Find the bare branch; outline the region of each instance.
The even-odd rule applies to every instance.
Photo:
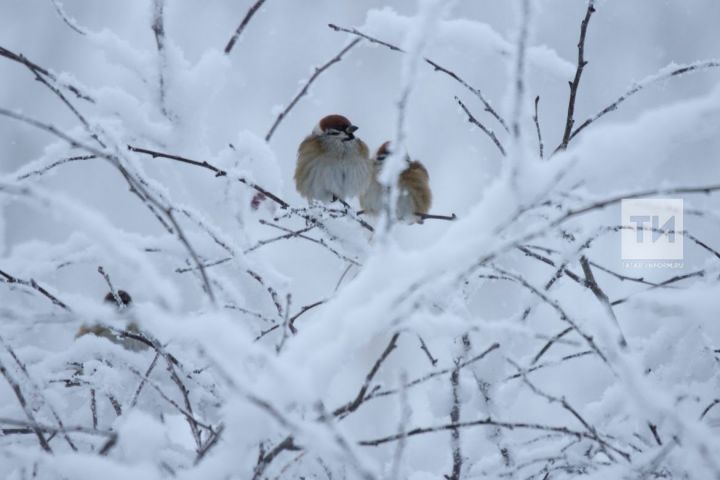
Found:
[[[594,0],[588,0],[588,4],[585,16],[581,23],[580,36],[578,44],[578,57],[577,66],[574,78],[570,83],[570,93],[567,112],[566,122],[564,130],[562,142],[556,150],[565,150],[570,140],[574,123],[574,113],[577,94],[583,70],[587,63],[584,56],[584,52],[587,30],[591,16],[595,11]]]
[[[605,293],[600,287],[596,281],[592,272],[592,269],[586,256],[582,255],[580,259],[581,266],[585,275],[586,282],[593,293],[603,306],[616,328],[619,335],[618,343],[621,348],[627,348],[627,343],[621,327],[612,307],[610,300]]]
[[[650,85],[678,76],[693,72],[710,69],[720,68],[720,60],[704,60],[689,64],[677,66],[673,65],[671,70],[666,67],[662,69],[656,74],[651,76],[644,80],[634,84],[628,90],[612,103],[593,116],[587,119],[571,133],[570,140],[571,140],[588,126],[608,113],[615,111],[619,105],[632,96]]]
[[[269,142],[278,126],[287,115],[294,107],[302,97],[308,93],[310,87],[321,74],[334,64],[340,62],[345,54],[358,44],[362,39],[355,39],[339,51],[340,52],[327,62],[319,67],[315,67],[313,74],[310,78],[282,112],[280,112],[265,137],[265,141]]]
[[[2,374],[13,391],[17,399],[29,422],[27,425],[32,429],[38,439],[38,441],[43,450],[49,453],[53,453],[46,439],[43,434],[44,429],[39,428],[20,386],[14,378],[10,374],[1,360],[0,361],[0,374]],[[2,422],[6,424],[11,422]]]
[[[179,162],[197,166],[213,171],[216,177],[228,176],[227,172],[214,166],[205,161],[199,161],[180,156],[151,150],[128,145],[128,150],[138,153],[149,155],[153,158],[164,158],[174,160]],[[279,205],[283,209],[288,208],[290,205],[276,195],[253,183],[242,177],[237,177],[238,181],[244,184],[269,198]]]
[[[16,284],[32,288],[50,300],[54,304],[67,311],[72,311],[66,304],[50,293],[33,279],[27,280],[20,279],[0,270],[0,276],[4,278],[4,282],[10,284]]]
[[[343,417],[356,410],[365,400],[366,393],[373,379],[386,359],[396,347],[396,343],[400,333],[395,333],[388,344],[367,375],[363,384],[354,399],[333,411],[333,416],[338,417]]]
[[[435,70],[443,73],[455,80],[472,93],[483,103],[485,111],[495,118],[502,126],[506,132],[509,132],[507,125],[501,116],[495,110],[485,98],[480,90],[471,86],[454,72],[442,66],[428,58],[422,59]],[[406,53],[403,49],[389,43],[370,36],[353,28],[351,29],[338,26],[330,23],[328,26],[335,31],[339,31],[351,34],[367,40],[371,42],[385,47],[397,52]]]
[[[267,0],[257,0],[249,9],[234,33],[228,42],[223,52],[227,55],[230,53],[236,42],[240,36],[255,14],[265,2]]]
[[[54,7],[58,15],[63,21],[67,26],[77,33],[84,36],[88,34],[78,26],[74,19],[69,18],[64,10],[58,0],[50,0]]]
[[[456,96],[455,99],[460,106],[466,114],[469,122],[475,125],[483,131],[493,142],[501,153],[503,157],[506,156],[506,152],[504,148],[493,131],[486,127],[480,122],[476,118],[469,110],[465,104]]]
[[[534,106],[534,114],[533,119],[536,127],[536,131],[538,139],[539,157],[544,160],[544,148],[538,114],[538,106],[540,98],[539,95],[535,97]]]

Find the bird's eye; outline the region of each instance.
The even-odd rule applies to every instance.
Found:
[[[336,130],[332,129],[330,129],[325,133],[328,135],[338,135],[340,132]]]

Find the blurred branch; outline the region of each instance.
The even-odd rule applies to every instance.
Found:
[[[457,219],[455,212],[450,215],[442,215],[430,214],[415,212],[415,215],[419,217],[422,221],[427,220],[438,220],[453,221]]]
[[[50,412],[60,429],[64,429],[64,425],[63,422],[52,403],[48,401],[39,385],[33,380],[26,366],[19,358],[14,350],[8,342],[0,335],[0,342],[9,354],[23,374],[33,391],[32,398],[41,400],[43,404]],[[74,452],[78,452],[78,449],[67,433],[62,433],[63,438]]]
[[[279,113],[276,119],[265,137],[265,141],[269,142],[278,126],[286,116],[294,107],[301,98],[308,93],[309,88],[316,79],[325,71],[334,64],[340,62],[345,54],[358,44],[362,40],[356,39],[340,50],[338,54],[336,55],[326,63],[318,67],[315,67],[313,74],[310,78],[282,112]]]
[[[436,71],[442,72],[452,78],[476,96],[484,105],[484,110],[492,116],[502,125],[506,132],[510,132],[503,118],[497,113],[486,99],[480,90],[471,86],[454,72],[446,68],[441,66],[429,58],[422,59]],[[397,52],[404,53],[408,52],[396,46],[389,43],[370,36],[354,28],[350,29],[331,24],[327,25],[333,30],[348,33],[365,39],[371,42],[385,47]]]
[[[585,43],[588,25],[592,14],[595,13],[594,0],[588,0],[588,4],[585,16],[581,23],[580,38],[577,46],[578,50],[578,55],[577,66],[574,78],[570,83],[570,94],[568,104],[566,123],[561,144],[557,147],[556,152],[560,150],[565,150],[570,140],[574,123],[574,113],[577,94],[583,70],[587,63],[584,56]]]
[[[57,13],[66,25],[72,29],[72,30],[81,35],[86,35],[87,33],[82,29],[78,26],[75,20],[68,17],[58,0],[50,0],[54,7]]]
[[[489,417],[488,418],[472,421],[445,424],[427,427],[421,427],[415,428],[404,433],[404,436],[409,437],[431,433],[435,433],[449,430],[467,428],[477,426],[492,426],[512,430],[529,430],[551,432],[574,437],[580,437],[590,439],[595,439],[591,434],[581,431],[573,430],[563,426],[555,426],[536,423],[522,422],[507,422],[495,420]],[[388,436],[370,440],[360,441],[357,443],[362,446],[378,446],[386,443],[400,440],[403,436],[398,434]]]
[[[538,106],[540,99],[539,95],[535,97],[534,106],[534,114],[533,118],[535,125],[538,139],[539,155],[541,159],[544,159],[544,146],[542,138],[541,131],[538,114]]]
[[[511,128],[513,136],[516,140],[520,138],[521,134],[521,113],[523,109],[525,93],[525,80],[526,58],[527,47],[531,16],[531,11],[530,0],[521,0],[521,5],[522,19],[520,25],[518,38],[515,53],[515,59],[513,109],[511,123]]]
[[[164,10],[165,0],[153,0],[153,19],[152,28],[155,38],[158,56],[158,67],[159,95],[160,107],[163,114],[166,118],[170,118],[167,108],[166,101],[166,83],[165,74],[166,62],[165,41]]]
[[[19,384],[10,374],[1,359],[0,361],[0,374],[2,374],[13,391],[17,399],[29,422],[27,425],[32,429],[38,439],[39,443],[43,450],[49,453],[53,453],[46,439],[43,434],[43,429],[39,428],[37,423]]]
[[[227,55],[230,53],[236,42],[244,30],[260,7],[264,4],[266,0],[257,0],[249,9],[234,33],[228,42],[223,52]]]
[[[460,106],[468,117],[468,121],[473,124],[480,128],[486,135],[488,135],[495,145],[496,145],[503,157],[506,156],[506,152],[504,148],[499,140],[493,131],[486,127],[480,122],[476,118],[469,110],[465,104],[456,96],[455,99]]]
[[[621,348],[627,348],[627,342],[623,333],[622,329],[613,309],[610,301],[608,297],[598,284],[594,277],[591,266],[586,256],[582,255],[580,258],[580,262],[585,276],[586,283],[598,300],[603,306],[618,332],[618,343]]]

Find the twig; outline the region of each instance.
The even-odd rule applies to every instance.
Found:
[[[303,306],[298,313],[292,316],[289,320],[289,325],[290,329],[293,333],[297,333],[296,327],[295,329],[294,324],[297,319],[308,311],[327,302],[327,299],[323,299],[308,305]]]
[[[630,462],[630,455],[626,452],[620,450],[601,438],[596,428],[587,422],[583,417],[564,397],[558,398],[543,391],[536,386],[527,378],[526,371],[513,361],[509,359],[508,360],[518,371],[521,375],[525,384],[531,389],[533,393],[544,398],[550,403],[558,403],[567,411],[580,422],[593,437],[594,440],[598,443],[608,456],[609,458],[613,458],[608,449],[612,450],[622,456],[626,461]]]
[[[110,290],[110,292],[116,304],[118,310],[121,311],[125,309],[127,305],[123,300],[118,292],[114,287],[112,283],[108,274],[104,270],[102,266],[98,266],[98,271],[106,282]]]
[[[531,365],[536,364],[542,357],[551,347],[555,343],[567,334],[573,331],[573,327],[568,327],[550,338],[547,342],[541,349],[533,358]]]
[[[128,150],[138,153],[149,155],[153,158],[164,158],[174,160],[179,162],[197,166],[213,171],[216,177],[227,176],[227,172],[212,165],[205,161],[198,161],[180,156],[127,145]],[[268,197],[284,209],[288,208],[290,205],[276,195],[268,191],[256,184],[241,177],[235,178],[240,182]]]
[[[584,57],[584,52],[587,29],[591,16],[595,11],[594,0],[588,0],[588,4],[585,16],[581,24],[580,37],[578,44],[578,57],[577,66],[574,78],[569,84],[570,88],[570,92],[568,104],[566,121],[562,141],[556,150],[565,150],[570,140],[574,123],[574,114],[576,98],[583,70],[588,63]]]
[[[420,345],[422,350],[425,354],[433,367],[435,367],[438,361],[431,353],[424,340],[421,335],[418,334],[417,336],[420,342]]]
[[[52,3],[56,11],[59,16],[67,26],[77,33],[81,35],[86,35],[86,32],[79,27],[75,21],[70,19],[67,15],[62,7],[58,1],[59,0],[51,0],[51,4]]]
[[[5,278],[4,282],[10,284],[17,284],[32,288],[50,300],[54,304],[62,308],[67,311],[72,311],[66,304],[50,293],[44,288],[36,283],[34,279],[26,280],[20,279],[0,270],[0,276]]]
[[[433,67],[434,70],[445,74],[452,78],[476,96],[484,105],[484,110],[496,119],[502,126],[506,132],[510,132],[503,118],[497,113],[486,99],[480,90],[471,86],[454,72],[442,66],[428,58],[422,58],[426,63]],[[368,35],[354,28],[350,29],[332,24],[327,25],[335,31],[340,31],[360,37],[376,44],[384,46],[394,51],[402,53],[407,53],[406,51],[396,46]]]
[[[423,213],[415,212],[415,215],[419,217],[422,221],[427,220],[438,220],[453,221],[457,219],[455,212],[450,215],[443,215],[427,214]]]
[[[228,42],[224,50],[224,54],[228,55],[231,51],[239,37],[252,18],[259,9],[265,2],[267,0],[257,0],[249,9],[234,33]]]
[[[20,386],[7,370],[3,362],[0,359],[0,374],[2,374],[13,391],[29,422],[28,426],[30,426],[35,434],[43,450],[49,453],[53,453],[46,439],[43,434],[42,429],[38,428],[38,425],[28,404],[22,391]],[[11,422],[3,421],[3,423],[9,423]]]
[[[573,430],[563,426],[556,426],[533,423],[496,421],[489,417],[484,419],[471,421],[445,424],[427,427],[419,427],[405,432],[404,436],[408,437],[449,430],[466,428],[476,426],[492,426],[512,430],[518,429],[551,432],[570,436],[591,439],[595,439],[591,434],[581,431]],[[361,441],[357,443],[362,446],[378,446],[386,443],[400,440],[403,436],[396,434],[371,440]]]
[[[720,404],[720,399],[715,399],[703,410],[699,418],[699,420],[703,420],[704,418],[711,409],[717,405]]]
[[[539,95],[535,97],[534,106],[534,114],[533,119],[536,127],[536,131],[538,139],[539,155],[541,159],[544,159],[544,146],[542,138],[541,130],[539,122],[538,110],[538,106],[540,99]]]
[[[373,366],[366,376],[365,380],[354,399],[338,408],[333,411],[333,416],[338,417],[342,417],[354,411],[364,402],[366,393],[373,379],[386,359],[395,348],[400,332],[393,334],[390,341]]]
[[[470,342],[469,337],[466,333],[462,338],[463,348],[462,353],[455,361],[455,367],[452,372],[450,378],[451,389],[453,400],[450,415],[450,420],[452,424],[458,424],[461,418],[459,388],[460,386],[460,365],[470,348]],[[460,431],[458,427],[451,430],[451,445],[453,465],[451,474],[443,476],[448,480],[460,480],[462,471],[463,461],[461,446]]]
[[[325,71],[334,64],[339,62],[345,54],[359,43],[362,39],[356,39],[340,50],[340,52],[327,62],[321,66],[315,68],[313,73],[310,78],[282,112],[280,112],[265,137],[265,141],[269,142],[278,126],[286,116],[303,96],[307,94],[309,88],[316,79]]]
[[[531,11],[530,0],[521,0],[521,6],[522,18],[516,47],[515,58],[513,109],[511,123],[511,128],[513,136],[517,141],[521,135],[521,130],[520,125],[525,93],[525,81],[526,55],[531,16]]]
[[[277,224],[272,223],[262,219],[259,222],[263,225],[278,229],[293,235],[288,238],[300,238],[322,246],[340,259],[356,266],[360,266],[360,263],[354,259],[346,256],[332,247],[323,239],[318,239],[304,235]],[[319,225],[319,221],[316,225],[315,226]]]
[[[502,156],[506,156],[506,151],[497,137],[494,132],[481,123],[476,118],[469,110],[465,104],[456,96],[455,99],[459,105],[468,117],[469,122],[475,125],[483,131],[493,142],[499,150]]]
[[[66,158],[53,162],[46,166],[41,168],[21,175],[17,177],[18,181],[26,179],[32,176],[41,175],[54,168],[60,165],[67,163],[78,161],[81,161],[98,158],[94,155],[80,155]]]
[[[451,367],[440,370],[434,371],[411,381],[401,387],[409,389],[426,382],[436,377],[450,373],[457,367],[461,369],[473,364],[484,358],[490,353],[500,348],[500,344],[494,343],[481,353],[468,360],[462,362],[458,365],[454,365]],[[394,388],[393,389],[379,390],[381,389],[374,390],[366,397],[365,401],[369,400],[373,398],[382,397],[399,393],[402,389]]]
[[[96,396],[96,392],[94,388],[90,388],[90,408],[92,420],[92,425],[93,429],[97,429],[98,424],[97,405]]]
[[[160,352],[156,352],[154,357],[145,373],[136,390],[129,404],[130,409],[134,408],[137,403],[140,394],[143,388],[148,381],[149,377],[156,365],[157,361],[160,357]]]
[[[25,377],[37,396],[41,399],[61,429],[65,428],[63,422],[53,405],[46,399],[41,389],[33,380],[25,364],[21,361],[12,347],[5,340],[1,335],[0,337],[0,342],[9,354]],[[72,450],[76,452],[78,451],[76,446],[67,433],[62,433],[63,437]]]
[[[170,118],[166,104],[166,93],[165,70],[166,63],[165,42],[164,11],[164,6],[165,0],[153,0],[153,19],[152,28],[155,38],[158,55],[159,98],[161,111],[166,118]]]
[[[297,333],[295,329],[291,325],[289,319],[289,315],[291,304],[292,297],[289,292],[286,296],[286,305],[282,325],[281,324],[282,332],[282,336],[279,343],[276,347],[276,352],[280,353],[289,336],[290,332],[293,335]]]
[[[225,427],[223,424],[220,424],[215,431],[211,434],[210,438],[206,441],[198,451],[193,465],[198,465],[211,449],[217,444],[220,439]]]
[[[595,280],[592,269],[586,256],[582,255],[580,258],[580,262],[585,275],[586,283],[598,300],[602,304],[617,330],[619,336],[618,343],[621,348],[627,348],[627,342],[623,333],[619,322],[612,307],[610,300]]]
[[[720,60],[704,60],[689,64],[677,66],[672,65],[672,69],[668,71],[668,66],[662,69],[657,73],[640,82],[634,84],[628,90],[612,103],[593,116],[588,118],[571,133],[570,141],[583,130],[591,124],[605,115],[616,110],[618,106],[630,97],[652,84],[677,76],[696,71],[714,68],[720,68]]]

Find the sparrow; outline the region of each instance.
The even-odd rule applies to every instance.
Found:
[[[92,325],[82,325],[74,337],[77,338],[89,334],[105,338],[114,343],[118,344],[131,351],[138,351],[148,348],[144,343],[128,337],[119,336],[110,328],[101,324],[97,323]],[[121,289],[116,291],[117,297],[111,291],[106,294],[103,300],[106,304],[111,305],[117,309],[118,313],[122,314],[126,313],[126,309],[130,308],[132,304],[132,297],[124,290]],[[135,321],[129,320],[126,324],[125,330],[131,333],[141,333]],[[118,304],[118,297],[120,301]]]
[[[429,175],[427,170],[420,161],[412,161],[406,155],[407,168],[400,173],[398,180],[398,186],[399,190],[396,208],[396,215],[399,220],[410,223],[422,223],[422,214],[427,214],[431,206],[432,200],[432,195],[429,183]],[[383,206],[384,192],[384,186],[378,181],[377,177],[381,170],[385,159],[391,152],[389,148],[390,142],[385,142],[380,147],[373,158],[371,180],[369,186],[359,199],[361,207],[366,214],[373,215],[378,215]]]
[[[342,115],[334,114],[323,117],[309,135],[299,145],[294,178],[297,190],[302,196],[310,201],[318,201],[328,203],[338,199],[343,200],[359,195],[366,190],[370,181],[371,167],[367,145],[353,134],[358,128]]]

